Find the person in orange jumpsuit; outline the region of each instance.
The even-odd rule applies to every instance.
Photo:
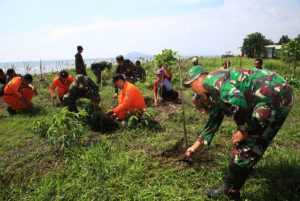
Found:
[[[30,110],[33,109],[33,105],[31,101],[33,96],[38,94],[36,90],[31,84],[33,80],[32,76],[31,74],[27,74],[25,75],[20,77],[20,76],[15,77],[4,87],[3,101],[9,105],[9,106],[7,110],[10,114],[14,114],[18,111],[26,110]]]
[[[66,70],[62,70],[61,72],[60,70],[58,77],[54,78],[53,81],[50,85],[49,89],[51,97],[54,99],[56,98],[56,91],[60,100],[61,102],[63,97],[63,96],[69,92],[69,88],[72,83],[74,80],[72,76],[70,76]]]
[[[117,88],[122,89],[122,91],[118,98],[118,102],[119,102],[118,106],[110,110],[106,113],[107,115],[112,116],[121,120],[126,120],[126,117],[127,113],[136,111],[141,115],[143,114],[146,108],[146,106],[143,95],[142,94],[138,88],[134,85],[125,80],[124,76],[121,74],[115,74],[113,78],[113,82],[114,82]]]

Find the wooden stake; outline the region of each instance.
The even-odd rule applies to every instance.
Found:
[[[177,65],[178,67],[180,79],[180,90],[179,88],[181,98],[182,106],[182,117],[183,121],[184,137],[184,146],[187,150],[188,147],[187,142],[187,133],[186,129],[185,114],[184,103],[183,90],[183,86],[182,75],[181,70],[180,59],[178,59]]]

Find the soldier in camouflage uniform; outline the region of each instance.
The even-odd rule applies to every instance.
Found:
[[[293,104],[293,94],[292,89],[285,80],[278,75],[269,71],[256,69],[218,70],[212,72],[208,74],[204,68],[198,65],[193,67],[188,71],[187,78],[186,87],[191,86],[194,92],[198,94],[198,98],[203,96],[201,101],[198,105],[210,114],[208,122],[195,143],[187,149],[185,156],[190,157],[201,145],[209,145],[222,122],[224,115],[234,116],[234,120],[237,125],[237,130],[232,137],[232,143],[234,147],[232,154],[232,158],[229,164],[225,182],[222,187],[215,189],[207,189],[205,192],[208,196],[216,198],[225,195],[233,199],[240,199],[240,190],[246,181],[250,172],[253,167],[261,158],[263,154],[281,127],[289,113]]]
[[[144,82],[146,78],[146,72],[145,70],[142,66],[140,61],[138,59],[135,63],[136,69],[136,80],[142,82]]]
[[[68,106],[69,111],[78,112],[77,106],[76,105],[76,101],[81,98],[85,98],[90,99],[92,104],[97,105],[99,104],[100,100],[99,90],[98,86],[94,83],[92,79],[87,76],[86,76],[79,74],[76,77],[75,81],[71,84],[68,94],[64,95],[63,100],[64,105]]]
[[[79,74],[87,75],[86,71],[86,67],[81,54],[83,51],[84,50],[82,46],[77,46],[77,52],[75,56],[75,67],[76,75]]]
[[[96,81],[99,85],[101,82],[101,70],[102,72],[105,68],[110,69],[112,68],[112,63],[104,61],[99,61],[101,62],[98,62],[91,64],[91,69],[96,77]]]

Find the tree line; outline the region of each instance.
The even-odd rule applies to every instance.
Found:
[[[283,45],[287,44],[293,40],[291,39],[287,36],[289,35],[282,35],[278,42],[276,43],[275,43],[270,39],[266,39],[266,38],[262,33],[256,32],[248,35],[247,36],[247,37],[243,39],[243,42],[241,50],[242,56],[246,56],[250,58],[260,57],[264,55],[266,50],[265,47],[267,45]],[[293,41],[294,40],[300,41],[300,33]]]

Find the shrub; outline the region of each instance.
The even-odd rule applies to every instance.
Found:
[[[143,118],[137,113],[131,113],[133,114],[128,114],[126,120],[124,124],[124,128],[127,129],[144,128],[148,126],[148,120],[144,118]],[[144,112],[144,116],[148,117],[151,115],[146,112]]]
[[[300,88],[300,80],[295,77],[296,76],[290,75],[289,76],[285,76],[284,79],[292,86],[298,88]]]
[[[74,143],[77,143],[80,139],[84,133],[84,127],[82,122],[84,121],[87,115],[86,111],[82,111],[78,113],[74,113],[67,110],[67,108],[63,108],[60,113],[54,115],[52,124],[49,128],[47,132],[47,138],[49,138],[51,144],[54,145],[60,145],[62,149]]]
[[[33,127],[32,125],[31,131],[35,134],[41,137],[46,137],[47,133],[48,130],[51,124],[50,120],[45,118],[37,120],[36,119],[33,123]]]

